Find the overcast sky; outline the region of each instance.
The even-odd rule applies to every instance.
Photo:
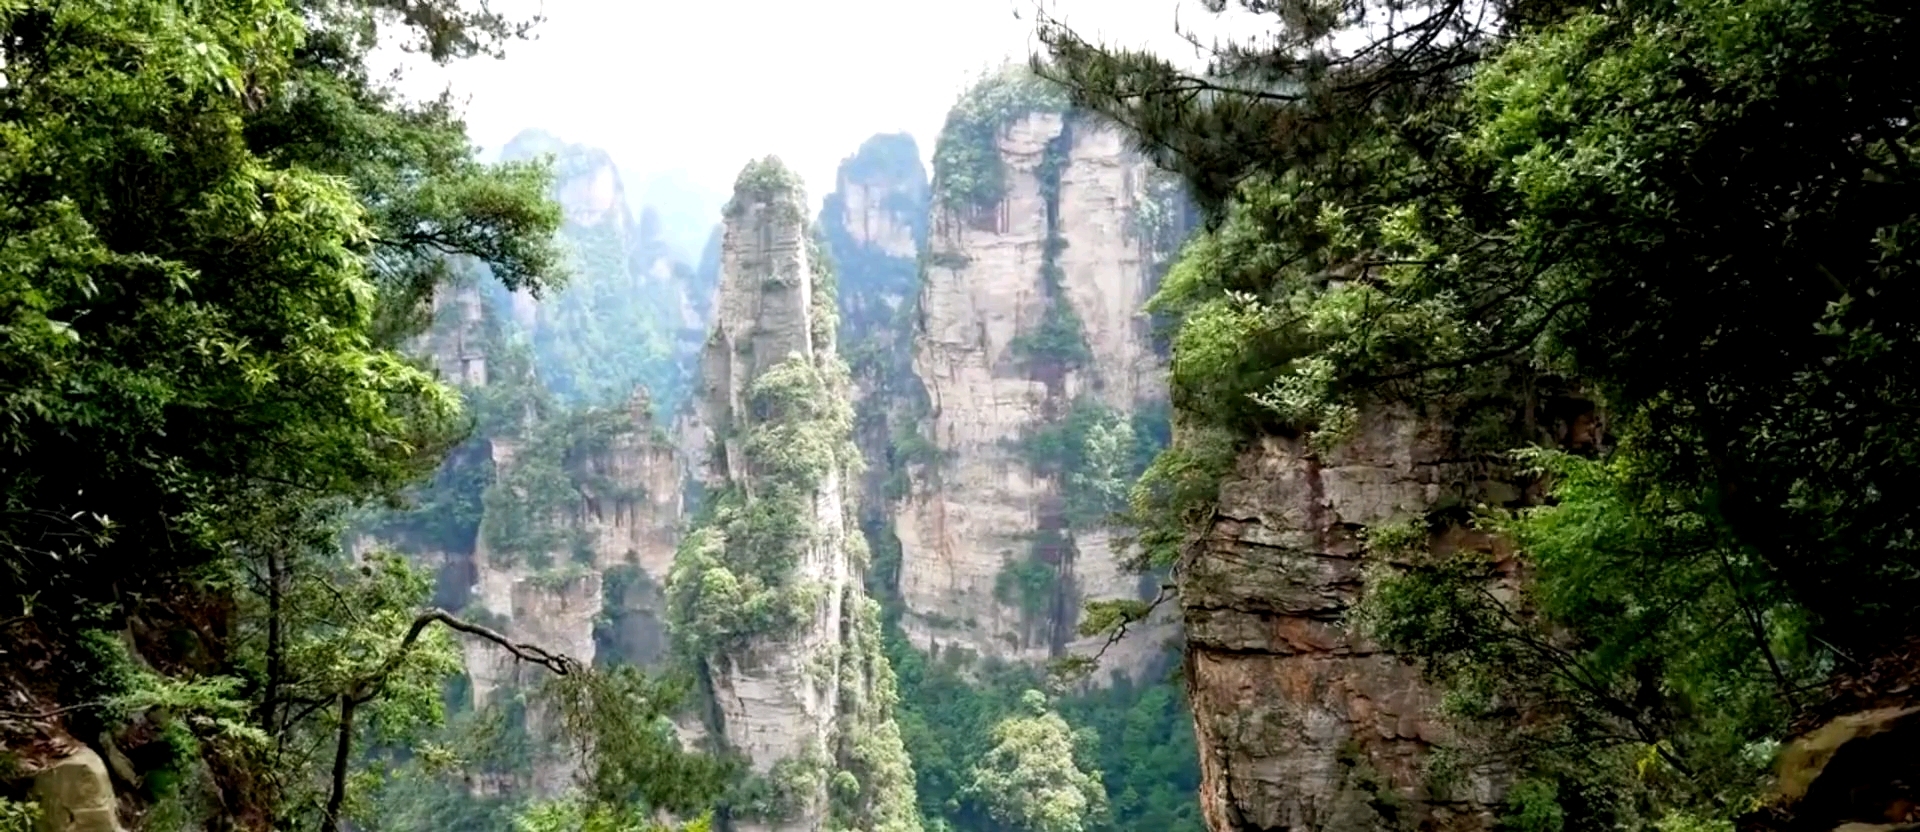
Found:
[[[747,159],[777,153],[803,176],[814,204],[832,187],[836,164],[875,132],[906,130],[915,136],[926,156],[952,102],[983,70],[1010,58],[1022,59],[1035,47],[1032,0],[517,0],[494,7],[545,8],[536,41],[512,45],[505,60],[472,59],[444,69],[410,63],[404,89],[417,96],[449,88],[464,105],[471,135],[489,157],[523,128],[542,127],[564,140],[607,148],[635,184],[653,175],[675,170],[722,195]],[[1208,17],[1193,0],[1048,0],[1050,10],[1081,32],[1101,40],[1190,57],[1193,51],[1174,31],[1176,18],[1188,25]]]

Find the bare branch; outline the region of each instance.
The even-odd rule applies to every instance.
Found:
[[[428,608],[417,615],[395,651],[370,675],[360,680],[339,696],[341,711],[330,794],[323,815],[323,832],[343,832],[347,827],[339,811],[344,802],[355,709],[375,697],[412,651],[426,628],[437,622],[454,630],[483,638],[503,648],[520,660],[538,665],[559,676],[566,676],[581,668],[576,660],[527,642],[518,642],[488,627],[465,621],[439,608]]]

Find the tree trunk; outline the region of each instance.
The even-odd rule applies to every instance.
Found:
[[[354,693],[342,694],[339,732],[332,774],[331,790],[324,814],[322,832],[345,832],[346,828],[341,812],[346,787],[350,757],[354,713],[358,703]]]
[[[268,575],[267,592],[268,610],[266,658],[266,676],[258,720],[262,728],[271,736],[279,738],[281,734],[278,721],[279,693],[284,675],[281,613],[283,586],[283,559],[276,549],[268,553]]]

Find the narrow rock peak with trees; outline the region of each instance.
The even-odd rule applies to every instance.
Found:
[[[0,832],[441,832],[1866,832],[1920,828],[1920,506],[1900,484],[1920,476],[1919,75],[1920,16],[1892,0],[1231,0],[1162,4],[1185,49],[1137,49],[1061,0],[1015,11],[1034,55],[978,74],[927,132],[881,132],[849,148],[830,181],[802,182],[817,126],[784,124],[707,205],[669,160],[630,158],[653,130],[717,134],[740,90],[716,90],[707,113],[644,109],[625,138],[583,141],[532,124],[495,150],[478,147],[465,120],[503,90],[419,97],[404,79],[521,57],[525,42],[628,12],[584,3],[528,18],[463,0],[13,0],[0,15]],[[769,77],[822,72],[751,53],[728,58]],[[892,38],[977,37],[929,20]],[[808,95],[872,96],[846,77]]]

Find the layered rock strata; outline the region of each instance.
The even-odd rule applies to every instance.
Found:
[[[1253,832],[1257,830],[1489,829],[1503,794],[1506,774],[1487,763],[1435,788],[1428,772],[1429,754],[1437,745],[1458,745],[1438,716],[1439,693],[1423,682],[1418,668],[1365,639],[1346,615],[1363,591],[1366,568],[1378,557],[1365,546],[1367,529],[1438,517],[1463,506],[1524,504],[1538,496],[1487,457],[1465,452],[1462,434],[1442,416],[1397,409],[1367,412],[1350,440],[1326,453],[1312,451],[1299,439],[1265,435],[1241,453],[1219,491],[1212,518],[1199,530],[1178,586],[1187,639],[1185,672],[1201,758],[1203,813],[1212,832]],[[1597,433],[1590,403],[1570,401],[1541,420],[1543,442],[1576,449],[1592,447]],[[1436,553],[1478,551],[1511,568],[1507,542],[1463,526],[1443,523],[1428,543]],[[1389,818],[1379,807],[1398,806]]]
[[[855,412],[854,439],[867,466],[858,483],[859,525],[875,555],[868,585],[888,592],[897,584],[900,546],[894,532],[894,503],[904,494],[906,457],[910,450],[895,439],[915,435],[926,394],[912,371],[911,348],[915,302],[919,287],[919,255],[925,240],[930,195],[928,178],[915,139],[903,133],[874,135],[839,166],[835,191],[824,199],[819,223],[823,240],[835,264],[839,284],[840,342],[851,371]]]
[[[475,575],[467,608],[504,624],[503,631],[590,664],[600,657],[601,645],[612,647],[619,660],[650,665],[665,654],[665,627],[660,615],[664,603],[659,590],[668,577],[681,525],[681,476],[685,464],[656,424],[645,390],[637,391],[624,410],[611,413],[593,437],[561,452],[569,491],[548,516],[527,519],[559,533],[546,536],[552,549],[503,552],[484,521],[472,555]],[[529,671],[487,643],[467,646],[467,665],[476,701],[485,702],[495,687]],[[523,445],[513,437],[501,436],[488,440],[497,480],[509,493],[497,495],[495,502],[530,501],[513,475]]]

